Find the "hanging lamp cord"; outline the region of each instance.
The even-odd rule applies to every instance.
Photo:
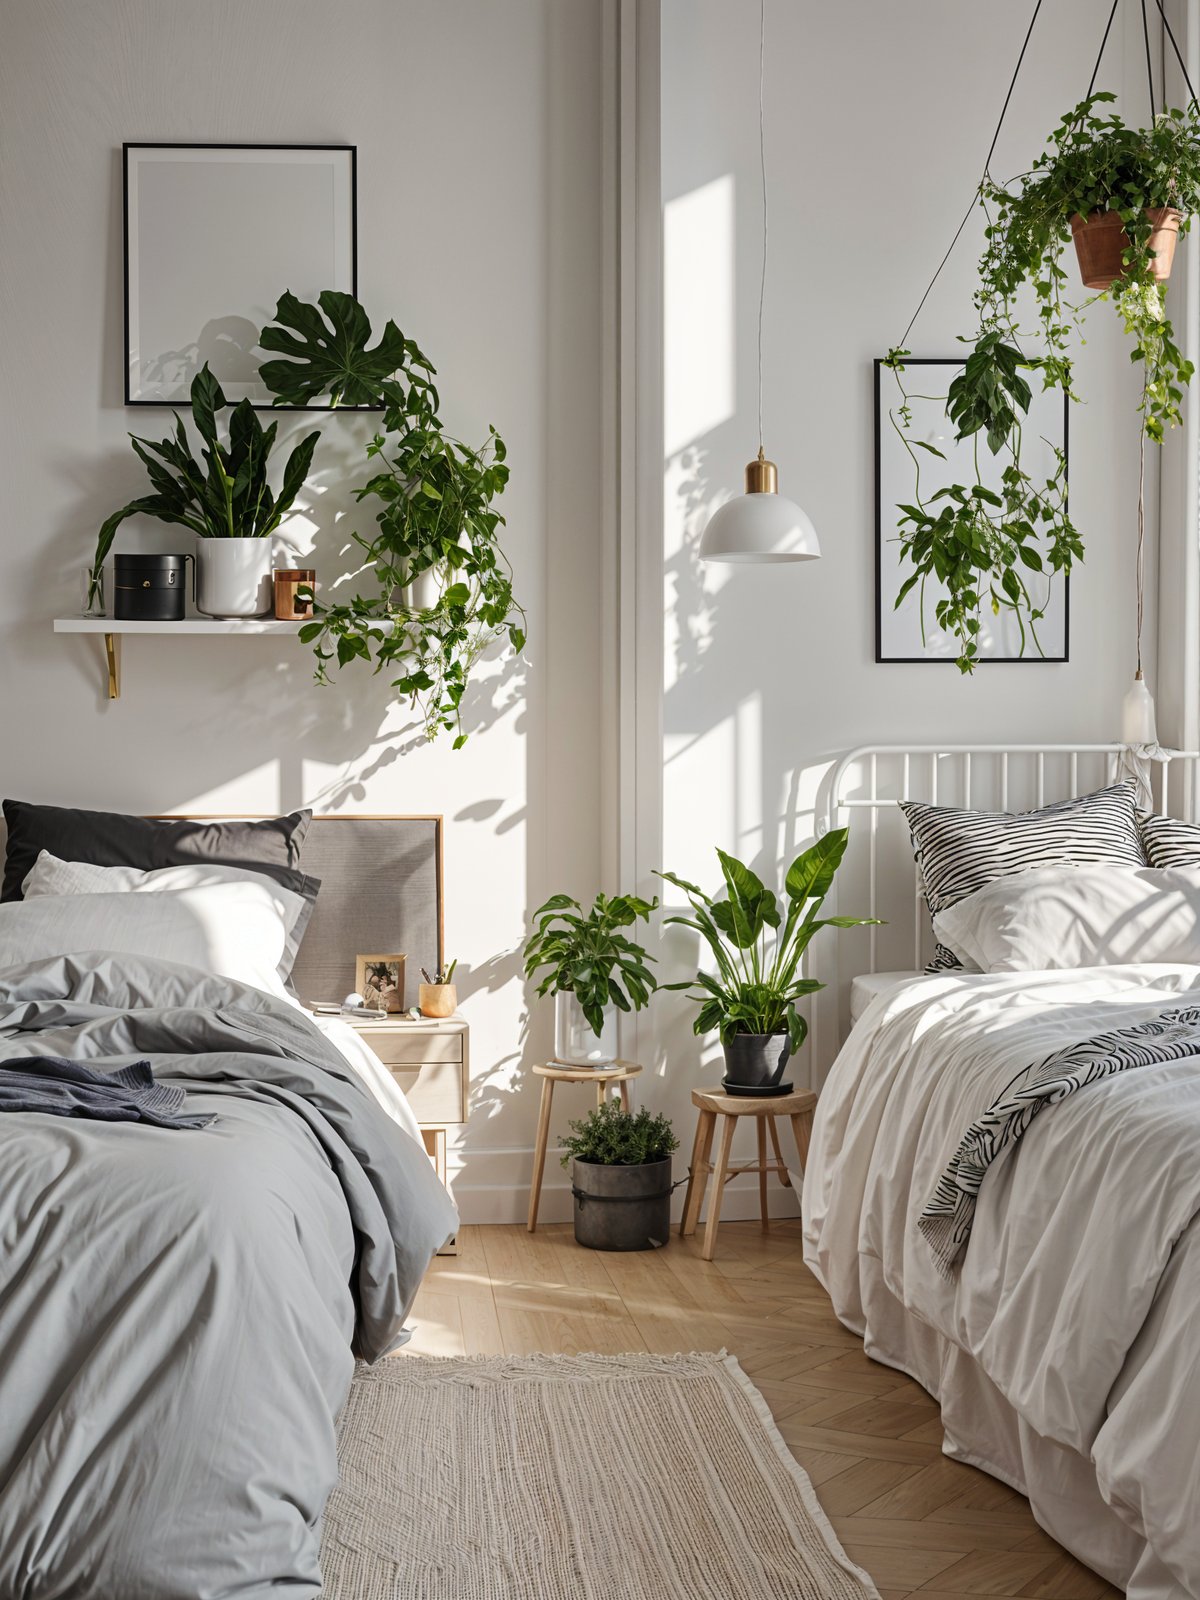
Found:
[[[759,458],[764,458],[763,426],[763,331],[769,231],[767,177],[765,155],[764,91],[765,55],[765,0],[760,0],[759,116],[759,143],[762,202],[762,252],[757,330],[757,398]]]
[[[1041,8],[1042,0],[1036,0],[1033,11],[991,141],[984,164],[980,181],[945,253],[919,302],[899,343],[905,347],[912,329],[949,259],[966,225],[979,202],[981,190],[989,175],[990,163],[995,151],[1005,116],[1008,110],[1022,64]]]

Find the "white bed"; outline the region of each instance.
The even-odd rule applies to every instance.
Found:
[[[1038,1521],[1081,1559],[1139,1600],[1196,1600],[1200,1592],[1200,1223],[1200,1056],[1149,1066],[1086,1087],[1031,1123],[1023,1139],[984,1179],[960,1271],[947,1277],[916,1225],[982,1094],[1059,1047],[1200,999],[1200,964],[1123,965],[1054,972],[917,975],[930,941],[904,830],[892,837],[887,812],[900,797],[928,798],[930,769],[941,779],[940,802],[1016,810],[1104,784],[1122,753],[1114,747],[1037,751],[860,751],[838,769],[831,796],[831,821],[849,822],[858,852],[841,885],[840,905],[889,918],[887,932],[847,935],[828,967],[840,1013],[854,1025],[821,1090],[803,1195],[805,1256],[845,1324],[863,1336],[868,1354],[911,1375],[941,1401],[946,1453],[980,1467],[1028,1494]],[[1159,763],[1153,779],[1156,806],[1190,817],[1195,793],[1195,757]],[[870,817],[868,828],[854,826],[856,809]]]

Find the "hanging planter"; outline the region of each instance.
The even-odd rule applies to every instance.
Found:
[[[976,482],[923,491],[920,453],[942,456],[933,444],[910,436],[912,417],[903,378],[907,339],[917,315],[884,363],[896,373],[901,401],[888,414],[913,460],[915,487],[897,522],[902,555],[910,568],[896,601],[897,607],[917,585],[937,595],[934,610],[938,626],[957,640],[959,670],[973,671],[983,615],[1011,612],[1023,643],[1042,653],[1037,634],[1054,579],[1067,576],[1085,552],[1067,505],[1065,452],[1057,450],[1051,474],[1034,477],[1021,465],[1022,429],[1036,381],[1075,400],[1074,347],[1086,310],[1096,300],[1111,300],[1134,343],[1133,358],[1142,367],[1141,437],[1158,443],[1181,419],[1180,402],[1194,369],[1179,351],[1164,305],[1177,236],[1187,232],[1200,203],[1200,116],[1193,91],[1186,110],[1156,110],[1150,82],[1151,122],[1139,129],[1101,111],[1115,96],[1092,93],[1063,118],[1029,171],[1006,185],[994,181],[989,165],[1001,127],[997,126],[974,203],[981,205],[988,223],[975,300],[980,319],[969,356],[944,399],[957,441],[976,439]],[[1067,299],[1065,254],[1073,240],[1084,284],[1100,293],[1079,305]],[[1022,324],[1018,302],[1032,289],[1037,315]],[[981,447],[1000,461],[983,482]],[[1186,79],[1186,69],[1164,17],[1164,24]],[[1034,27],[1030,22],[1017,70]]]
[[[1109,291],[1117,281],[1130,275],[1126,257],[1133,255],[1133,246],[1119,211],[1097,211],[1085,217],[1078,213],[1071,217],[1070,224],[1082,281],[1086,287],[1102,291]],[[1155,283],[1162,284],[1170,279],[1176,244],[1183,215],[1173,207],[1162,207],[1145,213],[1150,229],[1147,249],[1149,274]]]

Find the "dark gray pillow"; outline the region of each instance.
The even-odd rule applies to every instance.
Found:
[[[41,805],[7,799],[2,803],[7,829],[6,863],[0,901],[20,900],[24,880],[43,849],[62,860],[151,870],[200,860],[256,870],[298,893],[306,892],[298,885],[301,845],[312,817],[312,810],[301,810],[284,817],[256,820],[195,821],[186,819],[157,820],[144,817]]]

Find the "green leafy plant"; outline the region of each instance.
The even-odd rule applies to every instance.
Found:
[[[678,1149],[678,1141],[667,1118],[661,1114],[652,1115],[644,1106],[635,1113],[626,1112],[617,1101],[609,1099],[583,1119],[570,1122],[571,1135],[561,1138],[560,1143],[563,1150],[561,1164],[565,1167],[573,1160],[604,1165],[641,1165],[666,1159]]]
[[[603,1033],[605,1007],[610,1003],[627,1013],[645,1008],[658,982],[646,963],[652,959],[643,948],[620,930],[646,920],[659,903],[631,895],[606,896],[600,893],[586,912],[578,901],[565,894],[554,894],[535,914],[535,928],[524,948],[526,978],[548,968],[536,991],[540,996],[567,992],[575,994],[589,1025],[598,1037]]]
[[[813,937],[824,927],[846,928],[877,923],[879,919],[844,916],[820,917],[819,913],[847,848],[848,831],[840,828],[830,832],[794,859],[786,875],[783,902],[744,864],[722,850],[717,851],[725,882],[724,894],[716,899],[674,873],[663,871],[657,875],[685,892],[692,914],[669,916],[664,922],[695,930],[713,953],[716,973],[699,971],[695,978],[662,987],[687,991],[700,1008],[693,1024],[696,1035],[717,1030],[723,1044],[739,1033],[769,1035],[787,1031],[792,1052],[799,1049],[807,1034],[807,1020],[796,1010],[797,1002],[825,985],[802,975],[802,959]]]
[[[509,481],[504,442],[494,427],[478,449],[449,436],[440,419],[434,366],[390,320],[374,348],[367,314],[352,296],[325,291],[314,307],[287,293],[278,301],[275,323],[263,331],[261,344],[285,358],[263,364],[261,376],[281,403],[304,405],[323,394],[333,403],[382,406],[382,426],[366,448],[373,470],[355,497],[376,506],[376,531],[370,536],[353,533],[371,589],[337,605],[314,604],[314,619],[300,630],[300,638],[315,648],[318,682],[328,683],[331,663],[343,668],[358,659],[395,674],[391,685],[420,709],[427,738],[452,731],[456,750],[467,742],[461,719],[462,700],[479,659],[499,640],[519,654],[526,645],[526,615],[514,596],[512,571],[498,538],[505,519],[493,505]],[[428,572],[440,590],[431,604],[420,606],[411,599],[415,582]]]
[[[889,414],[915,465],[914,500],[898,507],[901,551],[911,569],[896,600],[897,607],[919,583],[924,627],[926,585],[932,580],[946,591],[934,608],[937,624],[957,639],[959,669],[969,673],[976,666],[982,609],[1012,612],[1019,625],[1023,654],[1027,637],[1040,652],[1036,626],[1044,615],[1052,579],[1083,559],[1083,542],[1068,512],[1065,455],[1055,448],[1053,470],[1045,479],[1034,479],[1021,465],[1022,428],[1033,394],[1026,373],[1075,400],[1072,349],[1088,305],[1111,298],[1134,345],[1130,358],[1142,366],[1142,448],[1179,422],[1182,392],[1193,376],[1193,365],[1180,354],[1165,309],[1165,285],[1155,282],[1151,212],[1170,206],[1182,213],[1180,232],[1186,232],[1200,203],[1200,110],[1166,110],[1147,128],[1130,128],[1116,115],[1096,114],[1114,95],[1098,92],[1065,115],[1030,171],[1004,186],[985,173],[978,195],[988,221],[975,301],[980,323],[965,365],[944,399],[958,440],[973,439],[976,481],[923,494],[919,450],[944,459],[937,447],[911,437],[912,398],[902,381],[908,349],[894,348],[885,362],[896,374],[901,400]],[[1125,228],[1124,276],[1109,290],[1072,304],[1065,292],[1070,273],[1061,260],[1072,242],[1071,218],[1115,211]],[[982,483],[980,441],[1001,462],[997,489]],[[1022,328],[1017,294],[1028,285],[1035,309],[1030,330]]]
[[[235,404],[228,419],[228,444],[221,444],[218,415],[228,404],[219,384],[206,364],[192,381],[190,392],[192,419],[203,443],[200,463],[195,459],[182,418],[175,413],[175,434],[157,442],[130,434],[133,449],[146,468],[154,492],[132,500],[104,521],[99,532],[89,588],[89,605],[98,591],[102,569],[122,521],[136,513],[186,527],[203,537],[267,537],[275,531],[306,480],[320,432],[309,433],[289,454],[278,495],[271,490],[267,470],[279,423],[263,428],[249,399]]]

